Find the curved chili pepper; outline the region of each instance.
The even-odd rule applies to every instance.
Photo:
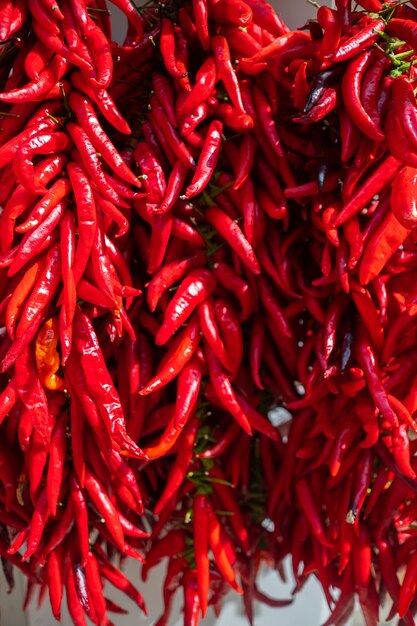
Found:
[[[182,160],[184,164],[191,168],[195,168],[195,162],[190,152],[185,144],[181,139],[176,130],[170,123],[168,118],[164,110],[155,96],[152,96],[150,102],[150,117],[163,133],[165,140],[175,155]]]
[[[220,209],[212,207],[205,210],[205,217],[216,230],[229,244],[236,253],[254,274],[260,274],[260,267],[252,247],[249,243],[236,223]]]
[[[293,118],[293,121],[297,123],[313,123],[319,121],[329,114],[337,105],[338,98],[338,94],[337,90],[331,87],[327,87],[317,103],[312,106],[308,112]]]
[[[54,296],[61,278],[60,261],[60,253],[58,245],[54,245],[50,249],[47,254],[45,266],[36,283],[22,313],[21,318],[16,330],[16,339],[9,349],[1,364],[1,370],[6,371],[12,364],[34,337],[40,325],[43,316]]]
[[[71,146],[71,142],[67,135],[62,132],[44,133],[40,132],[20,145],[16,153],[15,168],[16,175],[23,186],[37,194],[45,194],[48,190],[40,184],[39,177],[35,175],[33,163],[33,158],[39,154],[48,154],[66,151]]]
[[[215,315],[214,305],[211,299],[208,299],[199,305],[198,310],[201,328],[204,338],[210,346],[217,357],[224,367],[230,371],[233,371],[227,350],[220,334]]]
[[[282,145],[274,119],[271,107],[264,93],[260,89],[255,86],[252,93],[258,121],[260,126],[264,133],[267,140],[274,152],[278,157],[282,157],[284,153]]]
[[[226,38],[220,35],[211,37],[211,45],[214,52],[218,73],[233,104],[240,114],[246,114],[240,91],[239,83],[231,62],[230,51],[228,43]]]
[[[359,53],[371,47],[378,38],[380,32],[384,31],[386,27],[384,20],[380,18],[371,18],[368,20],[367,15],[364,19],[367,21],[359,31],[346,39],[338,48],[330,53],[325,61],[325,65],[329,65],[333,63],[345,61],[354,57]]]
[[[48,504],[52,515],[55,517],[63,480],[65,457],[67,442],[67,419],[60,417],[55,427],[52,435],[48,470],[47,479],[47,494]]]
[[[209,544],[213,554],[215,562],[219,570],[225,581],[231,585],[237,593],[243,593],[243,590],[237,582],[235,573],[226,551],[222,536],[222,530],[219,521],[213,508],[209,501],[207,501],[207,509],[209,524],[209,532],[208,536]]]
[[[28,560],[36,551],[41,540],[44,529],[50,514],[49,506],[47,500],[47,494],[45,489],[41,493],[37,501],[31,522],[30,530],[27,543],[27,548],[22,558],[22,562]]]
[[[44,99],[60,79],[66,72],[68,68],[68,62],[57,53],[48,65],[41,73],[38,79],[29,83],[23,87],[10,90],[10,92],[0,93],[0,101],[11,102],[33,101],[39,99]]]
[[[160,514],[171,497],[177,492],[186,476],[193,456],[193,451],[198,429],[198,421],[195,417],[187,425],[181,436],[177,457],[175,461],[172,465],[168,474],[166,485],[154,509],[156,515]]]
[[[103,518],[109,531],[120,549],[123,553],[125,546],[125,540],[123,531],[118,513],[116,509],[102,485],[87,466],[85,474],[85,486],[90,496],[93,503],[97,510]]]
[[[186,188],[185,197],[188,199],[198,195],[207,185],[216,167],[220,154],[222,139],[223,124],[215,119],[210,125],[205,140],[191,184]]]
[[[137,187],[141,187],[140,181],[127,166],[118,152],[101,126],[89,99],[74,91],[69,96],[69,104],[75,113],[79,123],[87,135],[95,149],[99,152],[108,165],[124,180]]]
[[[172,346],[171,346],[154,378],[149,381],[146,386],[139,391],[140,395],[147,395],[165,386],[172,380],[178,376],[195,352],[200,342],[200,325],[196,317],[189,321],[184,331],[175,340]]]
[[[216,83],[217,77],[216,63],[213,57],[208,57],[202,64],[196,73],[195,84],[189,92],[180,100],[178,98],[178,103],[177,108],[179,117],[183,117],[193,111],[201,103],[205,102],[211,95]]]
[[[370,49],[357,56],[350,62],[342,80],[342,91],[344,103],[349,114],[359,129],[369,137],[377,141],[382,141],[384,138],[384,134],[378,122],[370,117],[361,100],[361,88],[365,72],[369,68],[372,63],[375,63],[373,49]]]
[[[118,110],[110,94],[104,89],[98,89],[94,88],[87,82],[85,80],[81,72],[73,72],[71,75],[71,82],[75,88],[85,93],[92,101],[96,103],[102,114],[110,124],[120,132],[127,134],[131,134],[131,128]]]
[[[207,344],[204,351],[206,355],[208,368],[211,382],[212,382],[214,391],[222,405],[232,415],[247,434],[252,435],[252,430],[250,421],[238,401],[229,378],[226,374],[214,353]]]
[[[333,223],[334,227],[338,227],[365,208],[374,196],[382,191],[390,180],[397,174],[401,167],[401,163],[394,157],[388,156],[382,163],[360,188],[356,192],[352,199],[346,203],[336,217]]]
[[[184,72],[179,69],[178,70],[176,57],[174,29],[172,22],[168,18],[163,18],[161,23],[160,44],[160,48],[166,69],[173,77],[182,78],[184,77]]]
[[[172,335],[178,330],[182,323],[186,321],[198,304],[205,300],[214,290],[216,286],[216,280],[213,275],[209,270],[201,269],[195,269],[180,284],[175,295],[169,304],[165,312],[163,323],[158,332],[155,338],[157,345],[164,345]]]
[[[324,32],[323,37],[321,42],[320,55],[323,58],[330,54],[333,50],[337,49],[340,41],[342,26],[338,18],[337,12],[326,6],[321,6],[317,12],[317,20]]]
[[[384,416],[394,427],[398,427],[398,420],[397,416],[391,407],[387,398],[387,394],[381,381],[379,370],[374,353],[370,345],[367,334],[362,324],[356,329],[355,352],[360,366],[363,370],[369,386],[369,390],[374,400],[376,405]]]
[[[98,400],[97,404],[101,415],[108,427],[114,440],[132,455],[140,458],[144,456],[142,452],[127,435],[124,416],[119,397],[105,363],[104,358],[97,337],[90,320],[84,315],[80,313],[74,317],[74,346],[80,356],[81,364],[85,377],[85,382],[93,397]]]
[[[311,43],[311,38],[309,34],[301,31],[289,31],[291,32],[286,32],[279,35],[272,42],[265,46],[258,52],[250,57],[240,60],[249,66],[261,63],[276,55],[283,54],[288,49],[295,45]],[[253,9],[253,4],[251,6]]]
[[[366,245],[359,269],[359,280],[362,285],[366,285],[374,278],[379,275],[385,265],[406,239],[410,233],[410,229],[403,227],[391,211],[390,211],[383,217],[383,221],[378,225],[368,241]]]

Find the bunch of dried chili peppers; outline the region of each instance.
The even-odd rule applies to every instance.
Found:
[[[59,620],[64,596],[74,624],[111,625],[110,614],[125,611],[107,595],[107,583],[122,591],[146,613],[140,590],[121,571],[126,556],[142,562],[142,579],[162,560],[168,563],[163,587],[164,611],[156,626],[168,625],[174,596],[182,588],[185,626],[195,626],[211,604],[218,613],[225,594],[232,589],[241,595],[251,624],[254,600],[279,608],[294,598],[274,599],[259,590],[256,580],[259,567],[267,565],[284,576],[282,561],[290,554],[297,592],[313,573],[322,585],[331,613],[325,626],[345,624],[358,597],[367,626],[378,626],[380,604],[388,597],[390,617],[399,616],[401,626],[412,626],[417,608],[417,199],[417,105],[414,93],[417,51],[417,2],[336,1],[336,9],[320,6],[316,19],[291,32],[265,0],[187,0],[158,3],[152,0],[139,7],[129,0],[0,0],[0,556],[10,589],[15,565],[28,579],[25,607],[36,593],[40,603],[48,593],[54,617]],[[126,14],[128,25],[122,45],[112,40],[112,5]]]

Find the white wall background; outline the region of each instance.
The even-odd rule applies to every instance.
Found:
[[[324,622],[328,616],[328,609],[319,585],[312,577],[292,606],[282,609],[271,609],[263,605],[257,605],[256,610],[255,626],[318,626]],[[117,592],[108,592],[107,595],[129,610],[129,616],[121,616],[115,615],[113,620],[116,626],[152,626],[160,614],[162,603],[161,588],[165,570],[163,566],[152,571],[147,584],[141,582],[137,562],[129,562],[124,572],[129,576],[133,583],[138,585],[145,598],[151,618],[145,618],[133,603]],[[16,588],[10,596],[6,592],[8,586],[0,574],[0,626],[52,626],[55,622],[48,605],[48,599],[44,602],[44,606],[39,609],[36,605],[36,598],[25,615],[21,609],[25,591],[25,583],[16,571]],[[294,28],[303,24],[307,18],[315,14],[316,9],[305,0],[273,0],[272,4],[288,24]],[[248,622],[242,613],[240,599],[230,595],[215,626],[247,626]],[[288,598],[294,585],[287,566],[290,581],[284,585],[274,572],[265,572],[260,578],[260,587],[273,597]],[[179,615],[183,603],[179,592],[176,604],[175,615],[170,626],[179,626],[183,623]],[[124,21],[115,9],[115,36],[124,29]],[[358,612],[350,622],[349,626],[363,626],[362,616]],[[206,618],[202,623],[203,626],[211,626],[216,622],[210,609]],[[71,622],[64,608],[62,622],[63,626],[70,626]],[[331,5],[331,0],[320,3]]]

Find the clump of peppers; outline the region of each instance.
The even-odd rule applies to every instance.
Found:
[[[232,589],[241,595],[250,623],[255,599],[278,609],[293,600],[269,598],[256,585],[260,565],[277,567],[290,554],[296,593],[313,572],[321,583],[330,611],[327,625],[344,623],[352,612],[356,595],[367,624],[378,624],[381,592],[390,594],[393,615],[412,626],[416,608],[417,422],[417,323],[416,254],[417,104],[414,91],[417,23],[416,2],[336,1],[336,8],[320,7],[315,20],[291,32],[265,0],[184,0],[136,7],[130,0],[112,0],[129,20],[123,43],[112,41],[110,10],[105,0],[12,0],[0,3],[0,207],[0,557],[8,585],[13,588],[13,565],[28,577],[28,597],[37,585],[41,602],[47,589],[54,617],[59,621],[64,594],[73,623],[110,624],[107,614],[125,610],[105,595],[106,580],[146,611],[143,595],[112,561],[114,553],[141,562],[143,579],[163,558],[168,560],[159,626],[168,623],[175,591],[182,587],[184,626],[193,626]]]

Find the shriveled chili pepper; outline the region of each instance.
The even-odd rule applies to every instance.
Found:
[[[59,370],[60,363],[59,356],[56,348],[57,348],[59,329],[59,321],[57,317],[50,317],[43,325],[37,335],[35,351],[36,362],[40,380],[47,389],[60,390],[64,390],[64,380],[55,373]]]

